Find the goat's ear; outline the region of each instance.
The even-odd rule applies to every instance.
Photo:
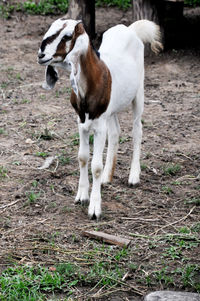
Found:
[[[82,21],[78,21],[77,25],[75,26],[74,33],[76,39],[77,37],[85,32],[84,26]]]
[[[58,78],[58,74],[57,69],[50,65],[46,67],[45,76],[45,80],[47,80],[43,83],[42,87],[47,90],[49,90],[53,88],[54,88],[56,81],[57,83]]]

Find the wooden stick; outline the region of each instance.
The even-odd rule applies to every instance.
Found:
[[[103,232],[95,231],[84,231],[83,230],[82,235],[85,236],[96,239],[102,241],[106,242],[107,243],[116,245],[124,247],[128,247],[129,243],[130,245],[131,240],[117,236],[111,235]]]

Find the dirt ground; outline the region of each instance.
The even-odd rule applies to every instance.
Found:
[[[49,265],[62,261],[60,253],[44,251],[41,247],[53,241],[56,246],[66,250],[87,250],[92,240],[82,237],[81,231],[85,229],[96,229],[131,239],[132,256],[134,262],[142,262],[151,268],[156,265],[162,247],[149,250],[144,240],[139,239],[139,235],[150,236],[156,234],[174,233],[178,229],[186,226],[190,228],[199,222],[200,154],[200,102],[200,55],[199,48],[185,49],[171,49],[157,56],[151,55],[145,58],[145,107],[143,117],[143,137],[141,157],[142,172],[140,185],[134,189],[127,186],[132,150],[131,132],[132,128],[132,115],[130,109],[120,115],[121,135],[116,170],[112,185],[106,185],[102,190],[103,218],[98,222],[88,220],[86,208],[74,204],[79,174],[77,155],[78,150],[77,117],[69,102],[70,87],[68,77],[61,71],[59,81],[53,91],[44,91],[40,85],[44,79],[44,69],[37,64],[37,52],[43,35],[56,17],[27,16],[18,13],[8,20],[0,19],[0,241],[0,269],[2,270],[12,262],[31,264],[39,263]],[[131,22],[131,12],[124,13],[112,8],[109,13],[103,8],[97,10],[97,31],[101,32],[114,24]],[[187,253],[191,263],[200,264],[200,248],[195,248]],[[53,164],[48,169],[38,169],[44,162],[46,156],[57,156]],[[110,300],[133,300],[134,292],[111,297]],[[171,166],[178,166],[177,170],[170,174],[166,169]],[[135,274],[129,278],[129,284],[135,284]],[[145,294],[149,289],[143,285],[143,290]],[[154,288],[162,289],[162,285]],[[136,244],[141,247],[136,249]]]

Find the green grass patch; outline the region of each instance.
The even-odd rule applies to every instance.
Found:
[[[21,266],[17,266],[15,267],[11,267],[4,271],[0,277],[0,283],[1,287],[0,298],[1,301],[8,301],[21,300],[25,301],[48,300],[45,296],[45,292],[52,292],[60,290],[64,287],[64,278],[57,272],[51,272],[47,269],[39,266],[35,267]]]
[[[121,280],[125,272],[123,267],[119,261],[126,256],[128,251],[121,250],[113,253],[111,248],[99,250],[95,249],[85,252],[84,260],[94,262],[87,271],[80,266],[70,262],[56,264],[50,268],[42,267],[38,265],[33,267],[25,266],[15,266],[5,270],[0,277],[0,285],[1,287],[0,300],[4,301],[23,300],[31,301],[48,300],[47,294],[65,293],[66,297],[71,295],[75,286],[80,286],[97,285],[97,287],[108,286],[116,286]],[[99,255],[107,252],[108,259],[100,257]],[[94,261],[94,257],[98,260]],[[111,260],[111,259],[113,259],[113,264]]]
[[[184,0],[184,4],[187,5],[195,7],[196,6],[200,6],[200,0]]]
[[[172,164],[165,166],[163,169],[165,175],[168,175],[173,176],[180,172],[181,168],[182,167],[178,164]]]
[[[68,8],[68,0],[42,0],[35,2],[37,1],[27,0],[29,1],[25,1],[20,8],[29,14],[35,14],[42,15],[53,14],[66,13]]]
[[[12,5],[5,3],[0,5],[0,17],[7,19],[11,16],[14,11],[20,11],[28,13],[26,14],[39,15],[47,15],[52,14],[54,15],[59,14],[63,14],[67,13],[69,2],[68,0],[38,0],[40,1],[32,0],[27,0],[27,1]],[[131,7],[131,0],[96,0],[96,5],[97,7],[102,6],[111,7],[109,6],[114,6],[125,10]]]
[[[0,17],[5,18],[3,19],[8,19],[11,15],[14,10],[14,5],[10,5],[6,3],[4,4],[0,4]]]
[[[119,144],[122,144],[127,142],[130,141],[130,137],[120,137],[119,140]]]
[[[100,289],[104,293],[108,294],[117,288],[129,288],[128,282],[122,280],[125,274],[129,274],[136,289],[141,286],[156,288],[166,288],[173,287],[200,292],[199,278],[200,266],[189,262],[188,260],[184,259],[184,252],[190,250],[195,250],[199,246],[199,242],[196,232],[192,232],[190,228],[185,229],[181,228],[176,234],[157,235],[150,238],[139,236],[138,239],[145,239],[145,248],[151,248],[152,256],[160,253],[157,261],[151,263],[143,262],[134,262],[133,260],[140,251],[140,247],[135,244],[131,248],[125,249],[115,248],[100,244],[94,243],[90,243],[87,249],[81,250],[67,250],[61,247],[57,246],[55,238],[59,237],[60,233],[56,232],[52,234],[52,242],[42,247],[41,252],[58,252],[61,257],[63,253],[69,253],[69,261],[54,264],[53,266],[47,267],[36,265],[32,267],[26,266],[14,266],[5,270],[0,277],[0,285],[1,287],[0,300],[4,301],[21,300],[33,301],[44,300],[49,300],[49,295],[65,294],[66,300],[70,296],[75,296],[80,287],[89,287],[94,293]],[[76,240],[76,236],[72,239]],[[73,263],[71,258],[73,256]]]
[[[131,0],[97,0],[96,3],[97,6],[115,6],[122,9],[127,9],[131,7]]]
[[[4,129],[5,128],[0,128],[0,135],[2,135],[6,133]]]
[[[36,152],[36,156],[44,158],[48,157],[49,154],[45,152]]]
[[[29,191],[31,192],[27,192],[26,195],[29,203],[35,203],[40,197],[40,193],[37,193],[33,191]]]
[[[71,142],[69,143],[73,146],[75,146],[79,145],[79,133],[77,133],[73,134],[71,137],[70,135]]]
[[[8,171],[4,166],[0,166],[0,178],[4,178],[8,177],[7,173]]]
[[[61,155],[58,155],[58,159],[61,165],[68,165],[70,163],[70,159],[64,150]]]
[[[188,204],[193,204],[197,206],[200,206],[200,198],[191,198],[193,199],[189,199],[185,200],[185,203]]]
[[[162,189],[163,192],[168,195],[173,194],[173,191],[171,187],[167,186],[163,186]]]

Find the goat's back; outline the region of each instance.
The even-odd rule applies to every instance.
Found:
[[[143,83],[144,67],[144,46],[141,40],[137,36],[135,32],[124,25],[118,25],[113,27],[104,33],[102,43],[99,50],[101,59],[105,62],[109,69],[111,74],[112,82],[111,97],[109,105],[107,112],[108,115],[114,112],[118,112],[123,110],[132,102],[136,95],[139,87]]]
[[[126,57],[128,55],[134,56],[143,46],[143,44],[134,31],[130,30],[127,26],[121,24],[113,27],[106,31],[103,35],[102,43],[99,49],[100,53],[106,53],[113,57],[114,58],[119,56],[123,57],[122,56]]]

